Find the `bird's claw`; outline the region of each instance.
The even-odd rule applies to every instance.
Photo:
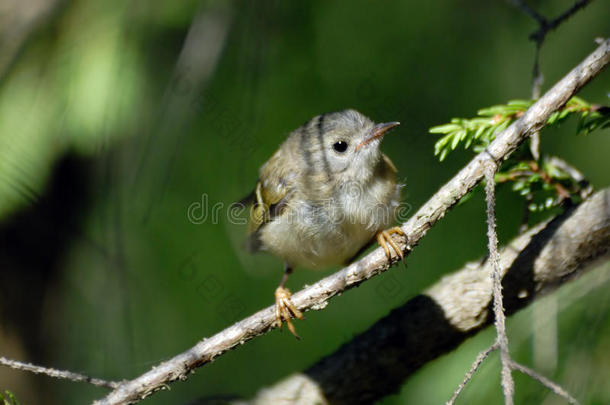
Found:
[[[400,258],[400,260],[404,260],[404,253],[403,251],[394,240],[392,237],[393,234],[398,234],[406,238],[407,236],[404,232],[400,227],[397,226],[386,230],[379,231],[376,236],[378,244],[384,249],[387,258],[391,263],[392,255],[390,248],[391,247],[396,253]]]
[[[275,318],[274,326],[281,328],[284,321],[285,321],[290,332],[298,339],[301,337],[296,333],[296,330],[291,320],[293,318],[303,319],[303,313],[290,301],[291,291],[283,287],[278,287],[275,292]]]

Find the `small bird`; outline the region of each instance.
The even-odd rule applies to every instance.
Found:
[[[376,124],[368,118],[355,110],[349,109],[344,111],[324,114],[315,117],[291,133],[269,160],[260,168],[258,181],[253,192],[242,201],[251,203],[248,240],[247,245],[251,252],[267,251],[284,260],[284,274],[275,293],[275,326],[281,327],[284,320],[293,335],[298,336],[291,321],[293,317],[302,319],[303,315],[290,301],[291,294],[285,284],[294,267],[320,269],[339,264],[346,264],[375,240],[383,247],[389,261],[391,257],[390,246],[402,260],[404,253],[392,237],[393,233],[405,236],[400,227],[387,228],[392,224],[400,199],[401,186],[396,179],[397,169],[388,157],[379,150],[383,135],[400,123],[394,122]]]

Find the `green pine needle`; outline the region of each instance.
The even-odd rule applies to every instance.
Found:
[[[501,169],[495,176],[496,183],[510,183],[513,191],[524,197],[527,202],[528,209],[533,212],[546,211],[559,206],[566,198],[575,203],[581,201],[586,184],[582,184],[560,168],[552,164],[552,160],[547,158],[535,161],[526,145],[522,145],[510,159],[503,164]],[[493,106],[479,110],[476,117],[470,119],[462,118],[453,118],[450,123],[429,128],[429,133],[443,135],[435,144],[435,155],[442,161],[454,150],[461,146],[465,149],[471,149],[476,153],[483,151],[495,137],[526,112],[535,101],[529,100],[511,100],[506,104]],[[610,127],[610,108],[593,105],[578,97],[574,97],[568,101],[563,108],[551,114],[547,121],[547,126],[559,125],[572,116],[577,116],[577,134],[587,135],[595,130]],[[460,202],[465,202],[469,197]]]
[[[19,405],[19,402],[11,391],[5,390],[4,393],[0,392],[0,405]]]
[[[473,147],[474,152],[482,150],[501,132],[517,119],[524,114],[535,101],[529,100],[511,100],[506,104],[480,109],[477,117],[469,119],[461,118],[453,118],[450,123],[429,128],[430,133],[444,135],[435,143],[435,155],[439,156],[439,160],[443,161],[449,153],[461,145],[466,149]],[[610,108],[593,105],[578,97],[572,97],[562,109],[553,113],[547,121],[547,125],[558,125],[573,115],[578,117],[577,133],[586,135],[597,129],[610,127]]]

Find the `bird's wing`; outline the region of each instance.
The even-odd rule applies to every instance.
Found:
[[[250,214],[248,229],[249,235],[247,246],[250,251],[258,251],[262,248],[259,238],[259,233],[264,225],[279,215],[286,206],[292,193],[296,179],[296,174],[291,165],[285,162],[286,157],[280,148],[261,168],[256,186],[249,199],[252,203]]]

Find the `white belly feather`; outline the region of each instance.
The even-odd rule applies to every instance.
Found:
[[[352,257],[381,230],[390,226],[395,221],[394,214],[399,201],[400,185],[379,179],[365,189],[355,193],[342,192],[340,197],[315,205],[303,202],[288,207],[282,214],[266,224],[261,231],[260,238],[267,250],[283,259],[292,266],[314,269],[321,269],[344,263]]]

